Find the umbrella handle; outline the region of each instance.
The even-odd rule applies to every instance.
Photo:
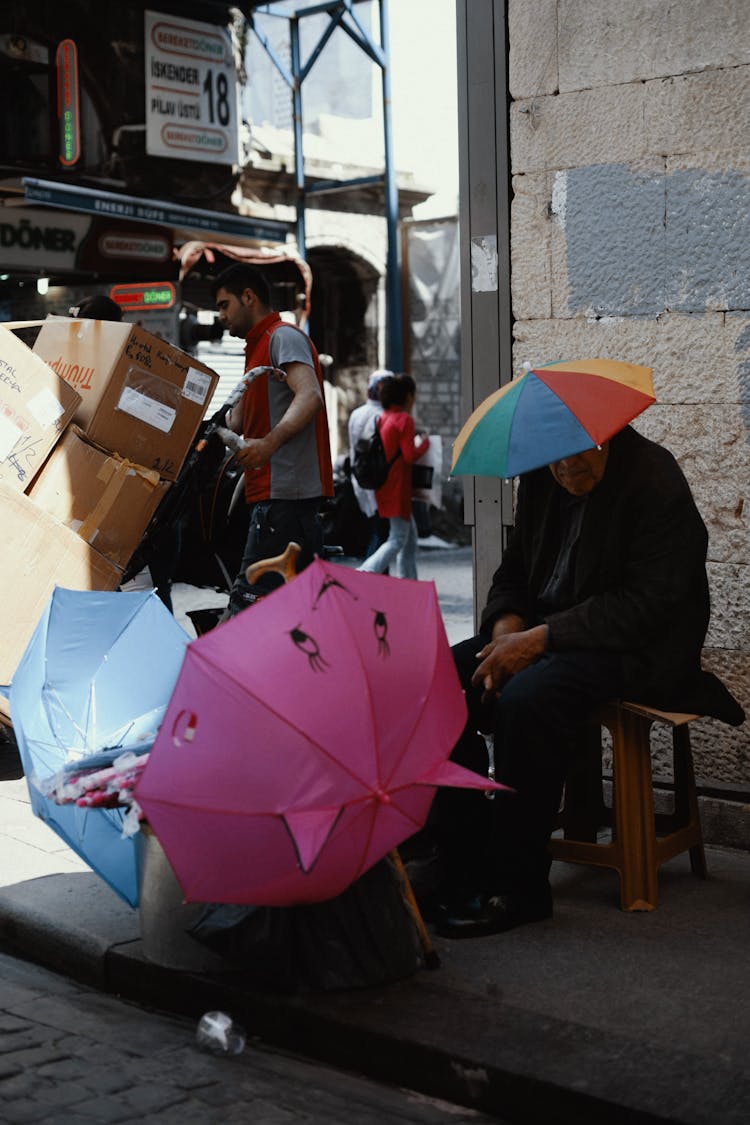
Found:
[[[286,583],[296,576],[296,560],[301,551],[300,545],[295,542],[290,542],[282,554],[268,559],[263,559],[249,565],[246,570],[246,578],[249,584],[253,585],[261,575],[270,572],[276,572],[282,575]]]
[[[440,958],[433,945],[427,930],[408,875],[398,850],[394,849],[388,853],[388,858],[397,876],[402,897],[407,908],[412,916],[418,935],[427,969],[436,969],[440,967]]]

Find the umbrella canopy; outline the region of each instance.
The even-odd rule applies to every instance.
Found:
[[[175,683],[190,638],[152,591],[128,593],[67,590],[57,587],[51,597],[13,677],[10,695],[11,715],[30,794],[32,809],[130,905],[138,905],[138,885],[134,839],[122,837],[123,809],[86,808],[71,804],[58,804],[46,793],[54,788],[54,779],[74,763],[83,768],[105,750],[105,760],[130,748],[141,750],[153,741]]]
[[[487,780],[447,761],[466,720],[466,707],[446,637],[433,584],[364,573],[317,560],[292,581],[241,614],[191,643],[162,727],[135,793],[166,854],[189,901],[252,903],[269,906],[321,901],[337,896],[395,846],[423,826],[438,784],[490,788]]]
[[[476,408],[462,428],[454,445],[451,475],[483,475],[510,478],[602,444],[655,401],[650,368],[608,359],[587,359],[555,363],[525,371],[523,375],[490,395]]]

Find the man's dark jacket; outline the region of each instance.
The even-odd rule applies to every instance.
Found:
[[[608,649],[622,654],[625,697],[665,709],[702,713],[736,725],[745,719],[741,707],[716,677],[701,669],[701,652],[709,621],[709,592],[705,565],[708,536],[686,480],[671,452],[627,428],[611,440],[604,476],[588,497],[575,559],[572,607],[547,616],[550,652],[577,649]],[[495,573],[481,624],[485,630],[503,613],[520,614],[529,626],[540,621],[535,604],[557,558],[561,534],[561,489],[547,467],[521,477],[515,528],[499,569]]]

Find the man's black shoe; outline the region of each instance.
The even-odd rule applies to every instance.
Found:
[[[493,896],[477,896],[466,901],[459,907],[445,907],[436,923],[436,931],[440,936],[456,939],[485,936],[506,931],[523,924],[543,920],[552,916],[553,911],[551,893],[547,891],[533,897],[504,894]]]

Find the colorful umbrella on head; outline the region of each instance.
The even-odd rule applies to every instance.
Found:
[[[76,591],[55,588],[15,673],[10,692],[11,715],[34,813],[42,819],[132,907],[138,903],[137,865],[134,838],[123,838],[123,809],[84,808],[73,804],[58,804],[47,794],[48,784],[74,763],[82,768],[100,754],[109,757],[153,742],[180,669],[189,637],[151,590],[135,593]]]
[[[510,478],[602,444],[655,401],[650,368],[608,359],[587,359],[555,363],[527,370],[523,375],[487,397],[474,411],[462,428],[455,442],[451,475],[483,475]]]
[[[275,907],[334,898],[424,823],[438,784],[489,789],[488,780],[447,761],[466,720],[466,707],[443,626],[433,584],[364,573],[317,560],[292,581],[251,608],[193,642],[136,794],[189,901],[248,903]]]

